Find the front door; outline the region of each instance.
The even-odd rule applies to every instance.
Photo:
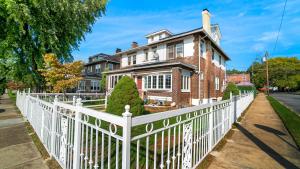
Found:
[[[139,95],[143,100],[144,95],[143,97],[142,84],[142,76],[137,76],[137,87],[139,94]]]

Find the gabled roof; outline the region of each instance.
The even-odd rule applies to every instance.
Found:
[[[120,63],[120,58],[119,56],[104,54],[105,53],[100,53],[95,55],[94,55],[90,57],[89,56],[89,60],[94,58],[98,58],[95,61],[89,62],[84,65],[86,65],[95,64],[93,63],[107,62]]]
[[[178,38],[182,38],[182,37],[191,35],[195,33],[199,33],[201,32],[205,34],[205,37],[211,41],[213,46],[215,47],[217,51],[218,51],[229,60],[231,59],[229,57],[222,49],[212,38],[203,28],[204,27],[200,27],[192,30],[180,33],[171,35],[171,36],[163,38],[159,40],[152,43],[151,43],[134,48],[128,49],[128,50],[117,53],[116,55],[120,55],[137,51],[141,49],[148,48],[154,45],[161,43]],[[213,26],[215,25],[216,27],[216,24],[213,24]]]
[[[172,35],[172,34],[169,30],[165,29],[161,29],[163,30],[156,31],[146,35],[145,37],[147,38],[151,36],[159,34],[164,32],[170,35]]]

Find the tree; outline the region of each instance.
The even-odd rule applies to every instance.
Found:
[[[91,32],[92,24],[94,24],[97,18],[101,16],[105,13],[106,0],[68,0],[64,1],[56,0],[0,0],[0,58],[4,57],[13,58],[14,67],[10,70],[17,74],[18,74],[18,80],[22,80],[30,83],[34,82],[35,85],[39,84],[43,80],[38,71],[43,65],[43,55],[47,53],[55,53],[60,62],[66,61],[68,62],[73,60],[71,53],[73,49],[78,49],[80,42],[84,39],[87,32]],[[29,78],[25,80],[23,77]]]
[[[127,76],[123,76],[119,81],[114,88],[113,92],[112,93],[108,100],[108,105],[106,111],[110,113],[118,115],[122,115],[123,112],[124,114],[125,108],[124,110],[125,105],[130,105],[130,111],[134,116],[142,114],[144,110],[143,104],[143,100],[139,97],[139,94],[135,83],[133,79]]]
[[[51,90],[54,92],[63,92],[65,93],[67,89],[69,89],[75,87],[81,79],[82,79],[81,74],[83,67],[83,63],[80,61],[78,61],[70,63],[62,64],[58,61],[57,57],[53,54],[46,54],[44,57],[45,64],[44,67],[46,68],[40,70],[46,81],[48,86],[53,89]]]
[[[300,87],[300,60],[295,57],[278,57],[276,58],[272,58],[268,60],[269,70],[269,76],[270,86],[278,87],[282,90],[287,89],[299,89]],[[252,77],[251,77],[254,83],[257,88],[261,88],[265,86],[266,82],[266,67],[265,63],[254,62],[248,70],[253,70]]]
[[[106,89],[106,77],[107,77],[106,73],[103,73],[102,71],[102,77],[100,82],[101,90],[101,91],[105,91]],[[110,69],[106,68],[104,72],[108,71]]]
[[[229,83],[228,83],[226,88],[224,92],[222,100],[226,100],[230,99],[230,93],[232,93],[232,95],[239,95],[239,90],[235,84],[231,82]]]
[[[230,69],[232,70],[227,70],[226,73],[229,74],[237,74],[246,73],[246,71],[242,71],[235,69]]]

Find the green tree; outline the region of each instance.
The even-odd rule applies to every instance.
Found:
[[[300,81],[299,75],[300,73],[300,61],[298,58],[294,57],[275,57],[277,58],[272,58],[268,60],[269,74],[269,78],[270,86],[276,86],[280,88],[281,89],[299,89],[300,87],[299,85]],[[253,70],[252,77],[251,77],[256,87],[259,88],[264,87],[266,83],[266,63],[264,63],[254,62],[248,70]]]
[[[229,70],[231,69],[225,71],[227,72],[225,73],[230,74],[237,74],[246,73],[246,71],[242,71],[235,69],[233,69]]]
[[[142,99],[139,96],[139,94],[135,83],[133,79],[127,76],[123,76],[119,81],[114,88],[114,89],[111,95],[108,100],[108,103],[106,111],[110,113],[118,115],[122,115],[123,112],[124,114],[125,108],[124,110],[125,105],[130,105],[130,112],[135,116],[142,114],[144,110],[143,103]]]
[[[106,0],[69,0],[65,1],[59,0],[0,0],[0,58],[4,57],[12,58],[13,65],[12,69],[19,79],[27,82],[34,82],[34,84],[37,84],[43,80],[37,70],[43,67],[43,55],[47,53],[55,53],[61,62],[73,60],[71,53],[73,49],[77,49],[81,41],[84,39],[87,32],[91,32],[91,27],[95,22],[97,18],[105,13]],[[28,78],[27,81],[23,77]]]
[[[101,77],[102,75],[100,82],[101,91],[106,91],[106,77],[107,77],[106,73],[101,72],[103,73],[102,74]],[[110,69],[106,68],[104,72],[108,71]]]
[[[231,82],[229,83],[228,83],[223,95],[222,100],[226,100],[230,99],[230,94],[232,91],[232,95],[239,95],[239,90],[235,84]]]

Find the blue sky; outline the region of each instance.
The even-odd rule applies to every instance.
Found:
[[[244,70],[248,68],[255,58],[261,57],[267,49],[272,57],[279,56],[296,56],[300,59],[300,0],[288,0],[282,27],[277,47],[275,51],[273,51],[276,39],[285,0],[251,0],[218,0],[214,1],[210,0],[190,0],[186,1],[178,0],[167,1],[157,0],[109,0],[107,7],[106,15],[98,19],[93,26],[92,33],[88,33],[84,41],[80,45],[79,50],[74,51],[73,55],[76,60],[82,60],[86,61],[88,57],[97,53],[102,53],[113,54],[116,48],[120,48],[124,50],[128,49],[132,41],[136,41],[140,44],[145,44],[146,40],[144,36],[149,33],[165,28],[174,33],[178,33],[200,27],[202,26],[201,13],[203,8],[208,8],[212,14],[211,23],[219,23],[222,35],[221,47],[230,56],[231,60],[226,64],[229,69],[234,68]]]

